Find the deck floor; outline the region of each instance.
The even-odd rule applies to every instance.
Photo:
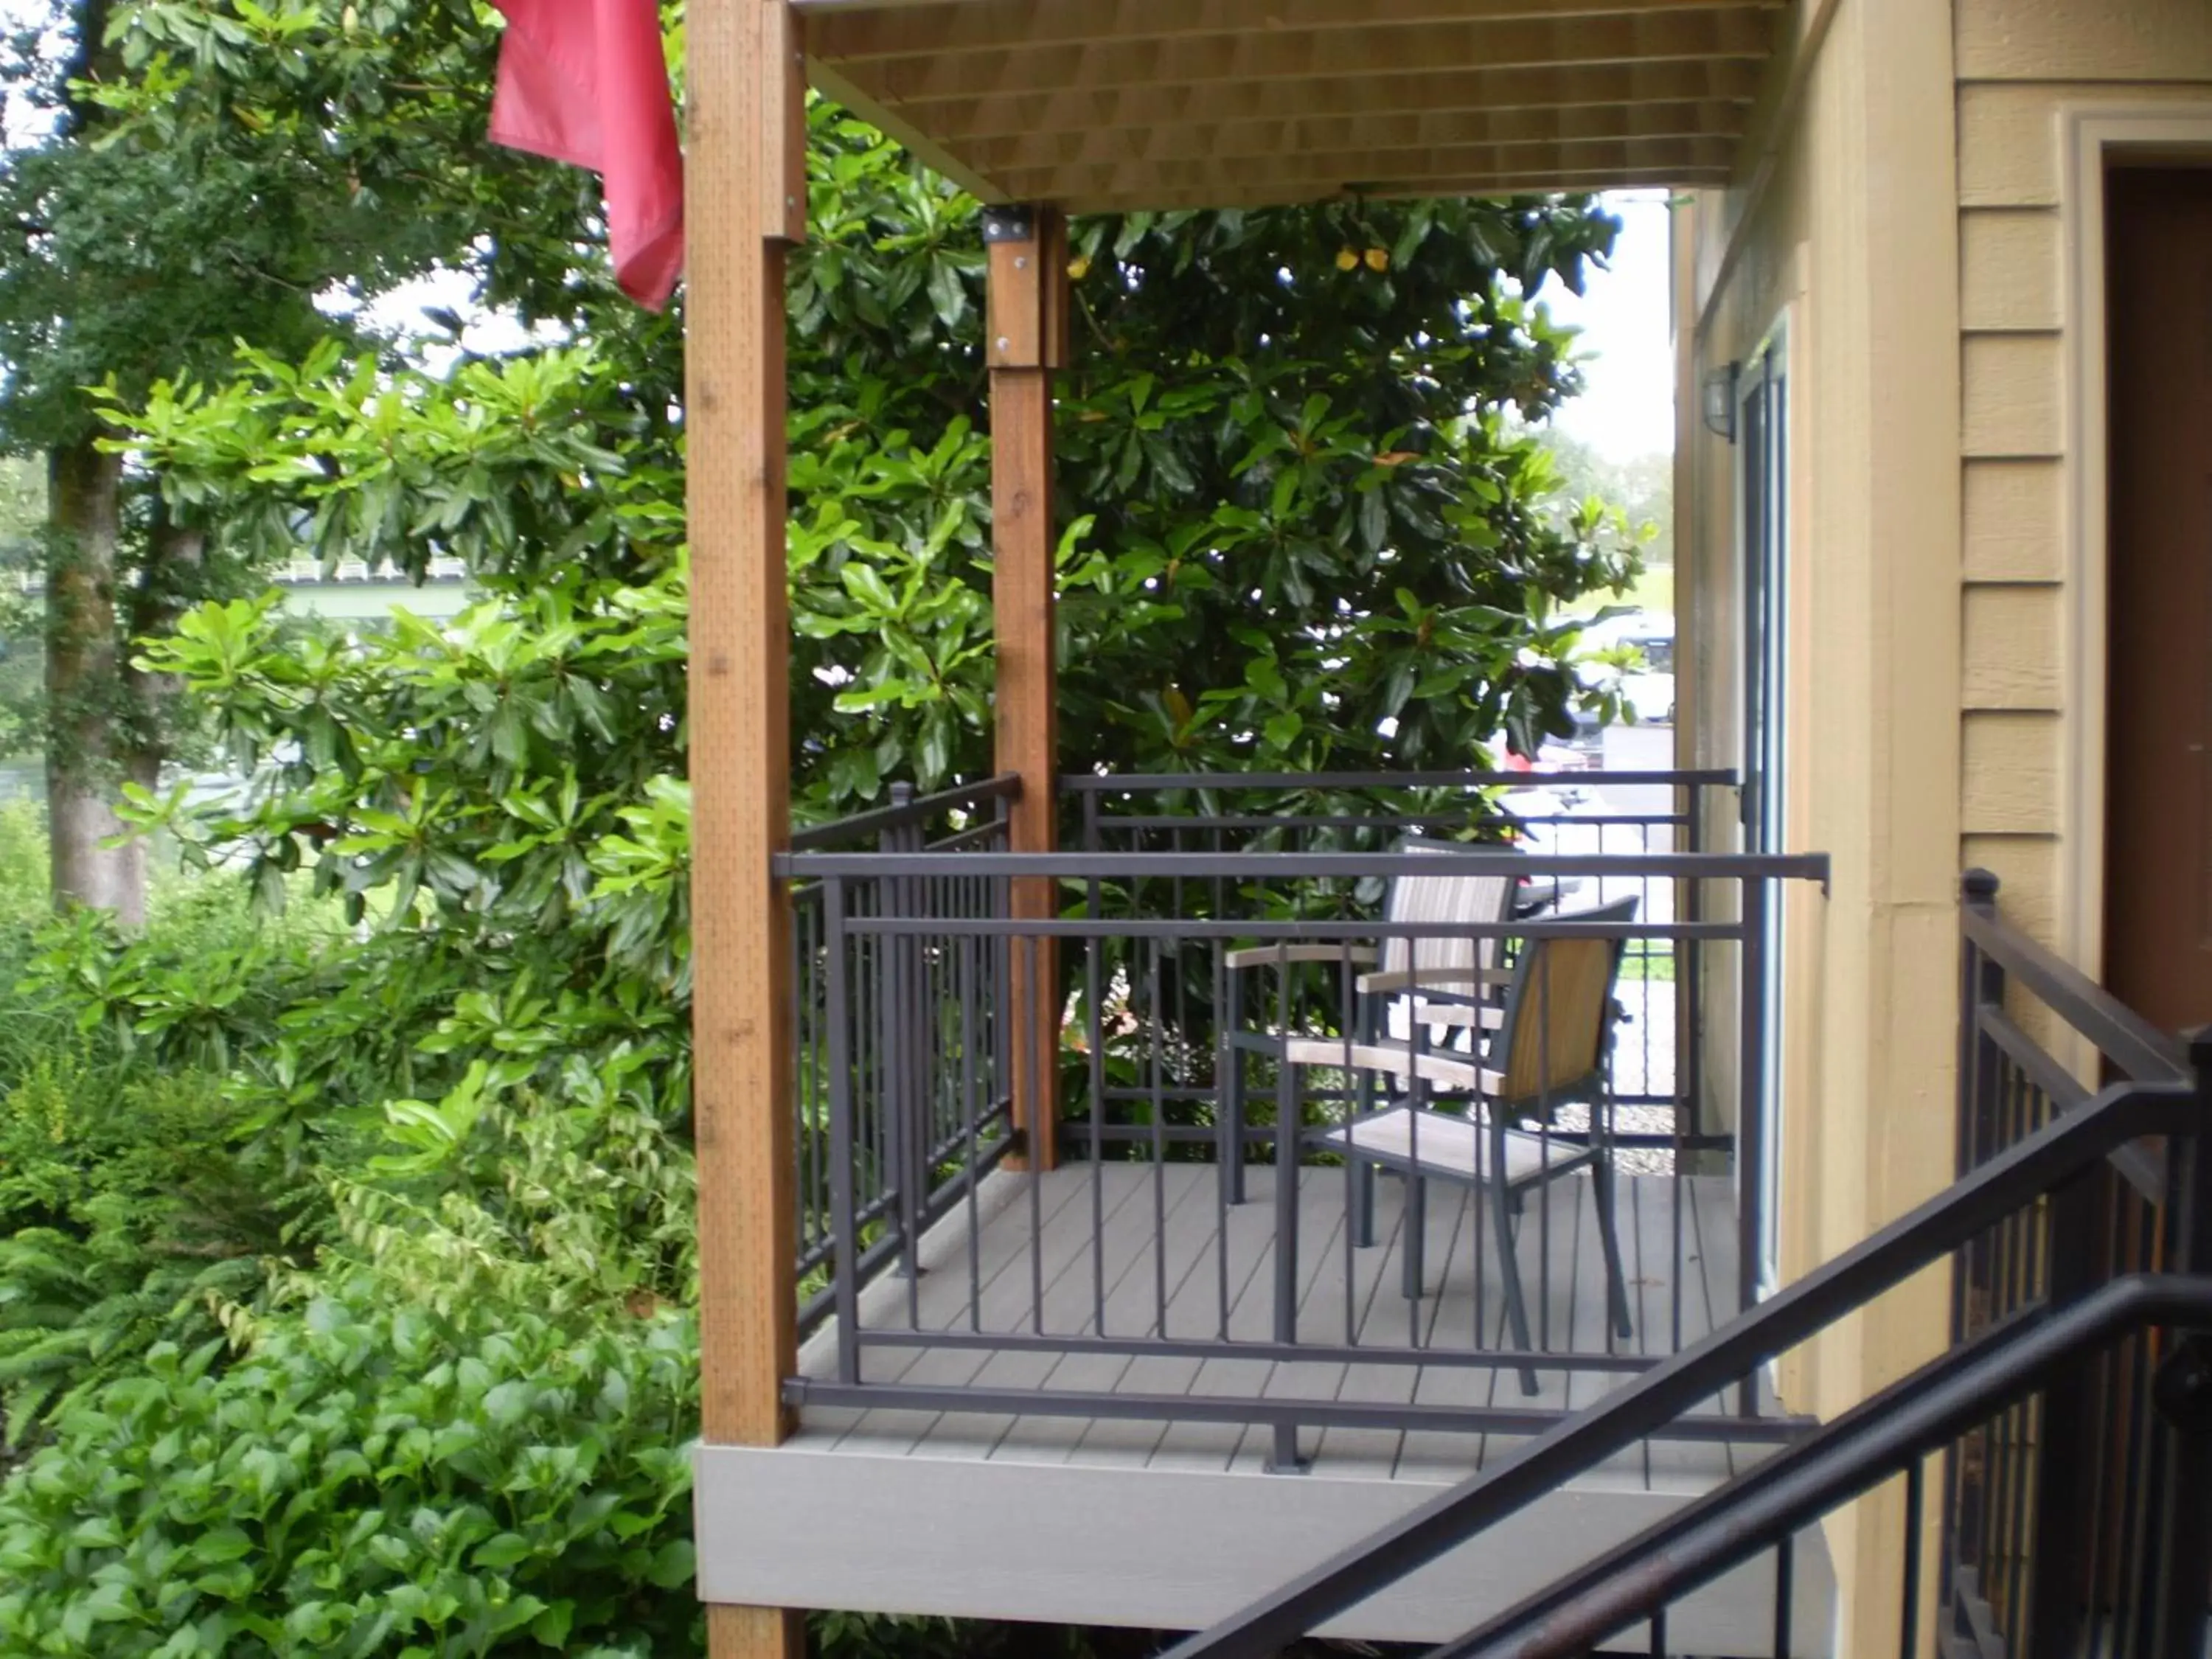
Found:
[[[925,1238],[920,1276],[882,1278],[862,1297],[862,1329],[1049,1334],[1267,1340],[1273,1336],[1277,1229],[1272,1169],[1252,1168],[1246,1202],[1224,1212],[1212,1164],[1075,1164],[1040,1177],[1001,1172]],[[1498,1255],[1468,1189],[1431,1182],[1425,1220],[1426,1292],[1416,1304],[1403,1295],[1404,1187],[1393,1178],[1376,1182],[1377,1244],[1350,1248],[1343,1171],[1317,1167],[1302,1174],[1296,1270],[1299,1337],[1305,1341],[1499,1354],[1505,1364],[1300,1362],[925,1346],[863,1348],[864,1382],[967,1388],[1580,1409],[1631,1374],[1550,1370],[1526,1395],[1506,1339]],[[1232,1424],[807,1407],[798,1442],[812,1450],[896,1456],[1230,1473],[1262,1470],[1272,1447],[1269,1430]],[[1732,1185],[1727,1176],[1622,1176],[1617,1218],[1635,1331],[1612,1351],[1659,1357],[1700,1339],[1737,1307],[1736,1227]],[[1607,1352],[1603,1269],[1589,1181],[1579,1176],[1555,1183],[1518,1218],[1516,1249],[1540,1349]],[[1464,1477],[1519,1442],[1517,1436],[1333,1425],[1301,1431],[1301,1453],[1316,1476],[1437,1485]],[[1708,1489],[1768,1449],[1673,1440],[1646,1443],[1591,1474],[1606,1488],[1685,1495]],[[802,1375],[835,1375],[835,1330],[822,1330],[805,1346]]]

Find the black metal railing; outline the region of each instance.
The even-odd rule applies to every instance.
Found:
[[[1008,775],[925,797],[894,784],[887,806],[794,834],[794,853],[870,849],[884,855],[932,855],[929,868],[878,893],[829,892],[818,879],[790,881],[797,1273],[802,1332],[813,1328],[834,1306],[829,1282],[835,1261],[866,1274],[910,1256],[918,1239],[1010,1152],[1006,960],[1002,949],[976,947],[949,957],[872,941],[859,962],[832,958],[828,940],[850,917],[832,918],[830,906],[886,902],[908,914],[1003,914],[1002,886],[971,872],[961,854],[1003,852],[1019,779]],[[859,1106],[840,1136],[831,1119],[839,1075]],[[957,1031],[946,1030],[948,1010],[957,1009]]]
[[[1087,852],[1216,853],[1385,852],[1407,837],[1433,837],[1577,856],[1644,856],[1703,851],[1716,811],[1741,781],[1732,769],[1609,771],[1600,770],[1154,774],[1074,773],[1058,781],[1077,845]],[[1628,940],[1622,976],[1638,1017],[1626,1023],[1616,1040],[1613,1096],[1620,1106],[1657,1108],[1682,1115],[1652,1143],[1673,1149],[1675,1128],[1695,1147],[1705,1102],[1698,1073],[1703,1025],[1703,941],[1644,937]],[[1591,904],[1634,896],[1646,920],[1699,921],[1702,886],[1615,874],[1589,882],[1575,901]],[[1224,894],[1170,878],[1163,901],[1174,915],[1226,914]],[[1638,1113],[1624,1139],[1632,1144],[1655,1133],[1654,1114]]]
[[[779,871],[819,896],[817,1067],[830,1216],[824,1249],[835,1364],[789,1385],[796,1403],[1255,1426],[1271,1431],[1274,1466],[1299,1462],[1329,1428],[1377,1427],[1517,1437],[1542,1431],[1586,1396],[1648,1370],[1751,1301],[1758,1284],[1759,1181],[1734,1179],[1734,1163],[1756,1170],[1765,1132],[1760,1025],[1743,1021],[1732,1072],[1752,1086],[1714,1091],[1714,1128],[1691,1147],[1679,1115],[1656,1136],[1668,1156],[1635,1172],[1603,1065],[1620,1010],[1613,978],[1588,1027],[1594,1069],[1567,1066],[1575,1038],[1527,1037],[1566,1020],[1571,948],[1620,963],[1632,949],[1700,947],[1743,988],[1764,981],[1766,916],[1778,883],[1825,879],[1826,860],[1659,853],[1104,851],[1050,854],[798,849]],[[1694,909],[1551,908],[1491,921],[1391,918],[1392,884],[1440,878],[1476,880],[1704,895]],[[1071,1165],[993,1187],[1013,1095],[1040,1098],[1048,1074],[1062,1088],[1059,1140]],[[1200,1367],[1231,1361],[1381,1368],[1407,1385],[1361,1401],[1286,1385],[1287,1371],[1211,1389],[1188,1386]],[[1778,1442],[1802,1427],[1764,1408],[1750,1376],[1666,1427],[1682,1440]],[[1374,980],[1390,940],[1422,963],[1425,946],[1496,942],[1496,964],[1474,994]],[[1518,1380],[1502,1405],[1476,1385],[1449,1403],[1413,1400],[1413,1379],[1454,1371]],[[1018,1000],[1060,1008],[1055,1050],[991,1012]],[[1397,1159],[1345,1141],[1397,1111],[1410,1140]],[[1016,916],[1012,884],[1042,879],[1064,895],[1060,915]],[[915,1354],[973,1354],[964,1382],[908,1378]],[[875,1177],[889,1145],[934,1183]],[[1452,1170],[1444,1149],[1480,1141],[1492,1161]],[[915,1208],[906,1192],[950,1195]]]
[[[1948,1462],[1946,1625],[2014,1656],[2094,1652],[2117,1659],[2169,1653],[2177,1619],[2201,1620],[2212,1534],[2200,1520],[2179,1549],[2195,1571],[2179,1575],[2160,1556],[2172,1545],[2177,1501],[2204,1508],[2203,1487],[2175,1488],[2191,1463],[2180,1431],[2156,1407],[2160,1369],[2172,1350],[2171,1333],[2134,1332],[1978,1425]],[[2099,1086],[2128,1082],[2203,1088],[2204,1056],[2153,1026],[2009,924],[1999,912],[1996,878],[1977,872],[1966,878],[1962,917],[1962,1006],[1959,1125],[1960,1167],[1972,1168],[2083,1105]],[[2186,1234],[2211,1222],[2193,1138],[2181,1144],[2141,1140],[1977,1240],[1960,1256],[1954,1275],[1954,1339],[1962,1344],[2035,1310],[2069,1304],[2114,1279],[2189,1264],[2194,1273],[2212,1269],[2212,1233]],[[2163,1604],[2171,1595],[2196,1598],[2194,1615]]]
[[[1894,1481],[1904,1515],[1895,1650],[2039,1659],[2173,1659],[2203,1651],[2212,1594],[2212,1042],[2185,1051],[1998,915],[1993,878],[1969,876],[1964,908],[1959,1178],[1950,1188],[1521,1451],[1173,1651],[1173,1659],[1258,1659],[1401,1580],[1931,1267],[1950,1267],[1956,1318],[1951,1350],[1908,1377],[1435,1653],[1565,1659],[1627,1641],[1660,1655],[1695,1643],[1674,1617],[1690,1594],[1727,1571],[1764,1561],[1770,1575],[1775,1655],[1826,1650],[1829,1610],[1797,1595],[1795,1566],[1804,1530],[1840,1505]],[[1931,1598],[1921,1571],[1929,1526],[1942,1528],[1941,1578]]]

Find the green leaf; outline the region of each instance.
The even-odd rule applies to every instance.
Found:
[[[471,1559],[474,1565],[481,1568],[497,1570],[510,1566],[532,1554],[535,1547],[519,1534],[509,1532],[498,1534],[477,1548]]]
[[[690,1539],[673,1539],[665,1543],[654,1552],[645,1574],[649,1583],[665,1589],[676,1589],[689,1586],[695,1575],[694,1546]]]

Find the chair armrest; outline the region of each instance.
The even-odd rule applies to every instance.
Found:
[[[1330,1038],[1294,1038],[1281,1045],[1279,1060],[1285,1066],[1376,1073],[1401,1079],[1414,1077],[1455,1090],[1495,1094],[1504,1079],[1476,1061],[1462,1055],[1407,1051],[1403,1047],[1370,1043],[1347,1043]]]
[[[1316,944],[1286,944],[1242,948],[1225,952],[1223,963],[1231,972],[1278,964],[1335,963],[1348,961],[1356,964],[1371,964],[1378,958],[1373,948],[1357,945]]]
[[[1504,1026],[1504,1009],[1496,1004],[1458,1003],[1442,1003],[1424,1000],[1412,1003],[1410,1018],[1416,1024],[1478,1027],[1492,1031]]]
[[[1514,969],[1476,967],[1434,967],[1373,973],[1361,976],[1356,986],[1361,994],[1395,993],[1421,988],[1470,988],[1510,985],[1514,976]]]

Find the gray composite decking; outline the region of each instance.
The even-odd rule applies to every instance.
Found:
[[[1247,1202],[1222,1210],[1212,1165],[1073,1164],[1042,1177],[1033,1197],[1025,1177],[999,1176],[979,1198],[975,1249],[965,1215],[954,1215],[931,1240],[921,1277],[881,1280],[862,1304],[864,1330],[1036,1332],[1082,1339],[1103,1328],[1112,1336],[1267,1340],[1273,1336],[1276,1230],[1273,1169],[1249,1170]],[[1539,1372],[1537,1394],[1524,1395],[1513,1364],[1453,1365],[1448,1358],[1475,1348],[1508,1356],[1501,1271],[1484,1210],[1480,1262],[1471,1191],[1433,1182],[1426,1213],[1427,1292],[1416,1305],[1401,1293],[1402,1183],[1378,1182],[1376,1244],[1346,1251],[1345,1181],[1340,1170],[1307,1168],[1301,1183],[1297,1279],[1300,1340],[1436,1351],[1446,1363],[1424,1366],[906,1347],[863,1349],[864,1381],[923,1386],[1576,1408],[1626,1379],[1622,1372]],[[1723,1176],[1622,1177],[1618,1223],[1635,1332],[1607,1343],[1599,1237],[1587,1179],[1565,1179],[1530,1201],[1518,1224],[1520,1264],[1540,1349],[1660,1355],[1674,1351],[1674,1193],[1682,1192],[1680,1343],[1695,1342],[1735,1310],[1737,1255],[1732,1186]],[[1260,1472],[1270,1454],[1268,1430],[1230,1425],[813,1407],[803,1415],[803,1435],[825,1449],[878,1455],[1042,1459],[1104,1466]],[[1337,1427],[1303,1431],[1300,1450],[1317,1471],[1366,1479],[1458,1479],[1476,1470],[1518,1437]],[[1625,1455],[1609,1472],[1650,1490],[1701,1491],[1740,1467],[1743,1454],[1723,1443],[1662,1442]],[[834,1329],[809,1343],[799,1369],[810,1377],[834,1375]]]
[[[1339,1425],[1301,1433],[1305,1474],[1268,1473],[1267,1429],[1098,1417],[808,1407],[792,1439],[775,1449],[702,1446],[696,1496],[702,1593],[708,1601],[1179,1629],[1207,1624],[1371,1533],[1518,1443],[1505,1436]],[[1164,1328],[1173,1337],[1269,1340],[1273,1334],[1275,1214],[1272,1170],[1252,1169],[1248,1201],[1222,1214],[1212,1165],[1073,1164],[1039,1178],[1001,1171],[925,1237],[919,1279],[882,1277],[863,1293],[860,1325],[866,1330],[1034,1330],[1078,1339],[1098,1327],[1124,1337]],[[1445,1640],[1710,1489],[1770,1448],[1660,1440],[1633,1448],[1326,1628],[1327,1633],[1379,1640]],[[1468,1367],[989,1351],[933,1345],[863,1351],[866,1380],[962,1388],[1583,1407],[1623,1379],[1619,1373],[1544,1373],[1531,1401],[1508,1363]],[[1681,1192],[1682,1342],[1692,1342],[1735,1310],[1736,1215],[1728,1177],[1622,1178],[1619,1224],[1636,1329],[1623,1351],[1670,1351],[1676,1191]],[[1307,1341],[1358,1341],[1406,1346],[1409,1306],[1401,1290],[1401,1187],[1378,1182],[1378,1244],[1346,1253],[1342,1172],[1313,1168],[1300,1183],[1299,1334]],[[1557,1349],[1604,1351],[1602,1279],[1588,1180],[1576,1177],[1521,1218],[1521,1263],[1532,1297],[1540,1282],[1539,1233],[1550,1234],[1549,1343]],[[1411,1328],[1438,1351],[1472,1346],[1478,1309],[1469,1194],[1436,1184],[1426,1218],[1429,1285]],[[1698,1593],[1669,1617],[1673,1650],[1717,1656],[1772,1652],[1771,1568],[1759,1562]],[[1827,1559],[1816,1534],[1797,1548],[1795,1655],[1828,1651]],[[1496,1251],[1484,1251],[1482,1316],[1487,1346],[1503,1340]],[[836,1333],[817,1331],[801,1352],[804,1375],[834,1376]]]

